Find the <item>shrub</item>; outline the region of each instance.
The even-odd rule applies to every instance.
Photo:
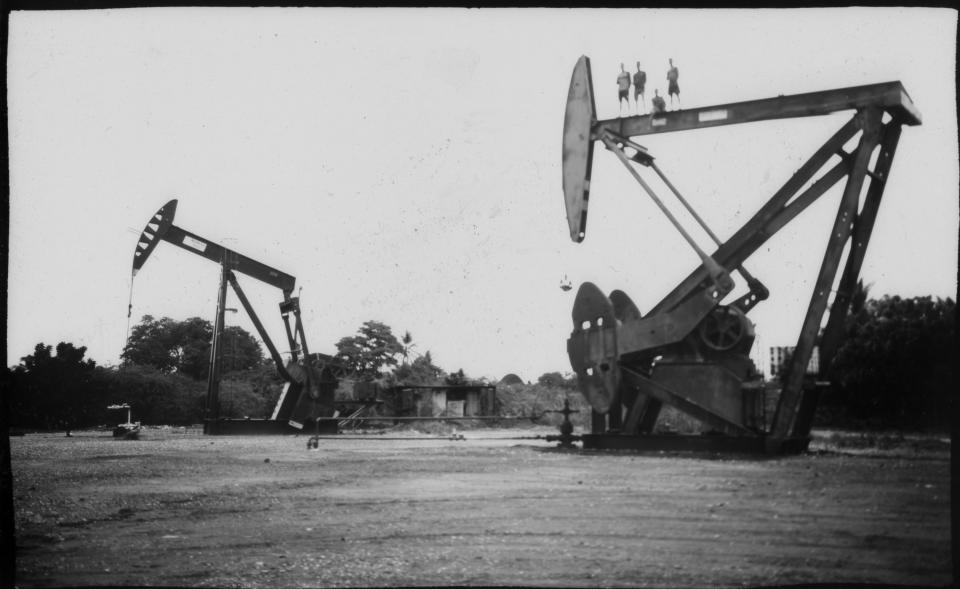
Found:
[[[497,389],[497,396],[501,416],[521,416],[540,415],[547,411],[554,411],[563,409],[564,399],[569,399],[571,409],[580,411],[570,415],[570,421],[576,426],[582,428],[589,428],[590,420],[590,407],[585,398],[578,392],[565,387],[540,385],[542,384],[526,385],[522,384],[508,385],[501,384]],[[558,413],[548,413],[534,423],[544,425],[559,426],[564,417]]]
[[[200,422],[203,417],[206,389],[206,383],[175,373],[165,373],[156,368],[144,366],[130,366],[120,369],[104,369],[97,371],[96,380],[101,397],[113,404],[127,403],[132,406],[133,419],[147,425],[187,425]],[[118,416],[114,415],[110,421],[116,421]]]

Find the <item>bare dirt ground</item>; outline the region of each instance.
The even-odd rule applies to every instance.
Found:
[[[323,439],[319,450],[307,451],[306,437],[205,437],[192,430],[148,429],[139,441],[116,440],[109,433],[35,434],[11,438],[17,530],[17,586],[155,586],[286,587],[451,585],[725,587],[837,582],[944,586],[951,583],[949,442],[924,444],[908,439],[881,448],[846,449],[835,434],[821,434],[805,455],[767,459],[566,451],[542,441],[489,438],[556,433],[553,428],[530,430],[475,430],[463,433],[467,440],[412,439],[415,433],[391,434],[391,440]]]

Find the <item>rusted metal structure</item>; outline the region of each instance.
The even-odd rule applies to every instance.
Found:
[[[295,285],[295,277],[173,225],[178,200],[171,200],[158,210],[148,222],[141,234],[133,258],[132,275],[136,275],[159,243],[165,241],[219,264],[221,268],[218,302],[208,372],[208,389],[205,407],[204,434],[279,433],[300,431],[307,423],[315,423],[334,414],[334,395],[342,370],[331,356],[309,352],[300,313],[299,297],[292,295]],[[268,349],[280,375],[286,383],[270,419],[221,419],[219,395],[223,350],[222,341],[228,284],[232,288]],[[239,284],[235,271],[280,289],[284,299],[279,305],[289,346],[290,361],[285,363]]]
[[[903,125],[919,125],[922,118],[899,81],[648,115],[597,121],[588,57],[581,57],[573,70],[566,107],[563,140],[563,188],[571,240],[581,242],[585,236],[591,172],[596,142],[613,152],[698,254],[701,264],[644,315],[623,291],[615,290],[607,296],[593,283],[581,284],[572,311],[574,328],[567,344],[571,365],[578,376],[579,388],[592,405],[592,432],[583,436],[584,447],[608,448],[702,449],[776,453],[799,452],[807,447],[818,391],[804,387],[804,371],[816,343],[838,274],[840,279],[819,344],[821,372],[826,372],[839,344],[851,294],[857,281]],[[856,111],[850,120],[828,139],[750,219],[726,241],[718,239],[658,167],[648,150],[631,139],[638,136],[776,119],[822,115],[845,110]],[[846,183],[786,381],[770,426],[764,422],[762,389],[749,354],[754,338],[754,326],[747,314],[770,293],[744,266],[749,257],[789,222],[844,178]],[[718,246],[710,255],[699,247],[641,176],[636,165],[652,169]],[[721,436],[665,436],[652,434],[663,404],[678,408]],[[744,279],[749,292],[729,302],[724,299],[734,290],[733,271]],[[859,134],[856,146],[851,152],[843,147]]]

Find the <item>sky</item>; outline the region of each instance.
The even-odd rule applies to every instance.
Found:
[[[573,67],[581,54],[590,57],[599,119],[619,116],[615,83],[622,62],[632,72],[638,60],[648,75],[648,100],[654,87],[665,93],[668,58],[679,67],[682,107],[687,108],[900,80],[923,117],[923,125],[904,128],[861,275],[873,295],[957,297],[958,166],[955,70],[957,12],[931,8],[847,8],[771,10],[194,8],[11,12],[8,64],[10,187],[7,365],[14,365],[38,343],[83,345],[100,366],[117,364],[129,330],[144,315],[215,319],[219,266],[164,242],[131,282],[131,263],[140,232],[153,213],[173,197],[179,200],[175,225],[296,276],[310,350],[335,354],[335,343],[369,320],[383,321],[399,336],[409,330],[420,354],[428,351],[441,368],[496,380],[511,372],[533,381],[546,371],[570,371],[566,348],[577,285],[590,280],[606,292],[623,289],[645,313],[696,266],[699,259],[613,155],[599,148],[594,159],[589,222],[583,244],[570,241],[561,186],[561,137],[566,96]],[[721,239],[731,236],[853,112],[818,117],[754,123],[637,138]],[[835,187],[748,259],[746,267],[772,291],[752,313],[759,349],[796,343],[843,187]],[[274,341],[284,348],[279,290],[241,275],[239,279]],[[227,323],[255,331],[243,311],[227,314]],[[688,217],[682,221],[708,252],[715,249]],[[641,170],[663,200],[669,192]],[[231,292],[228,307],[240,307]]]

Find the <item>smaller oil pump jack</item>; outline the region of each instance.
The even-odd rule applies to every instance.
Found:
[[[278,433],[297,432],[310,423],[320,426],[324,419],[335,416],[334,395],[344,370],[331,356],[309,352],[300,311],[299,297],[292,294],[295,287],[295,277],[173,225],[177,204],[175,199],[168,202],[153,215],[141,234],[134,254],[132,272],[134,277],[160,242],[165,241],[219,264],[221,271],[217,309],[210,355],[204,425],[204,434]],[[267,348],[280,376],[286,383],[270,419],[221,419],[219,395],[223,349],[222,340],[228,283],[233,290]],[[237,280],[235,271],[280,289],[284,299],[279,305],[289,346],[290,360],[285,363]]]
[[[563,134],[563,189],[571,240],[580,243],[585,236],[594,146],[598,143],[613,152],[698,255],[702,263],[644,315],[623,291],[614,290],[608,296],[590,281],[581,284],[572,310],[573,330],[567,342],[568,354],[580,389],[592,406],[591,433],[583,436],[584,447],[782,453],[800,452],[807,446],[819,390],[806,386],[804,375],[815,345],[819,343],[820,371],[825,374],[841,341],[844,320],[860,270],[903,125],[919,125],[922,119],[900,82],[891,82],[664,113],[603,120],[597,119],[588,57],[582,56],[574,68],[568,93]],[[856,113],[731,237],[723,243],[708,227],[658,167],[648,150],[632,137],[784,118],[817,116],[850,109]],[[770,293],[743,265],[770,238],[843,178],[847,179],[800,334],[771,423],[767,424],[763,391],[749,353],[754,341],[754,326],[746,314]],[[710,254],[701,249],[639,174],[637,165],[652,169],[718,247]],[[669,405],[703,423],[713,436],[664,436],[653,433],[662,406]],[[745,280],[748,292],[724,304],[724,299],[734,291],[733,271]],[[846,145],[859,134],[856,146],[849,152]],[[838,284],[834,286],[846,250],[847,254]],[[829,302],[829,319],[820,331]]]

